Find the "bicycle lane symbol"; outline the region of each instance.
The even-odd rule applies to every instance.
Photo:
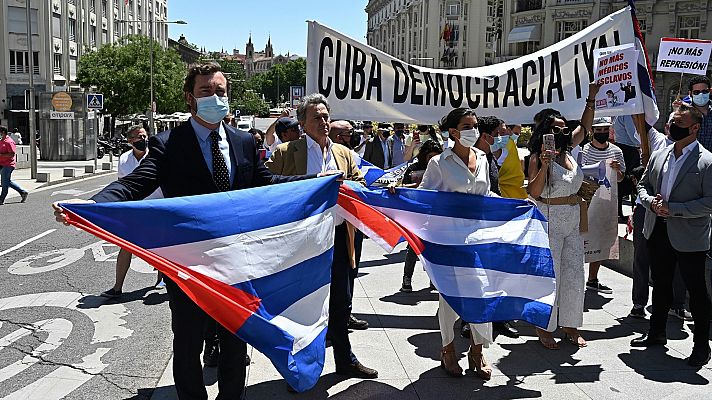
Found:
[[[68,248],[51,250],[28,256],[15,262],[8,268],[8,272],[15,275],[29,275],[47,272],[68,266],[82,259],[87,251],[90,250],[96,262],[115,262],[118,251],[117,246],[108,243],[104,241],[99,241],[80,248]],[[152,273],[154,270],[141,260],[134,259],[130,269],[140,273]],[[41,261],[45,261],[46,265],[40,265]]]
[[[90,344],[107,343],[130,337],[134,331],[123,326],[127,322],[122,318],[130,312],[121,304],[106,304],[96,308],[79,308],[80,300],[86,296],[75,292],[49,292],[47,293],[29,294],[0,299],[0,312],[13,309],[35,307],[61,307],[82,313],[94,323],[94,330]],[[99,346],[93,353],[83,357],[81,362],[65,366],[61,366],[30,384],[7,395],[1,400],[28,400],[41,399],[48,400],[61,399],[84,384],[109,366],[100,360],[112,348]],[[23,322],[21,327],[0,339],[0,351],[28,335],[42,333],[47,335],[46,339],[25,357],[0,369],[0,383],[5,381],[21,373],[61,346],[72,332],[73,326],[72,322],[63,318],[52,318],[29,323]]]

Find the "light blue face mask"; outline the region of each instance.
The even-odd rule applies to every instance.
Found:
[[[520,135],[516,134],[513,134],[509,137],[516,143],[514,144],[518,143],[518,138],[519,140]]]
[[[196,115],[209,124],[218,124],[229,112],[229,101],[227,96],[218,97],[217,95],[207,96],[208,97],[195,98],[196,102]]]
[[[490,150],[493,152],[500,150],[506,147],[507,144],[510,139],[510,137],[506,135],[503,135],[499,136],[493,137],[494,141],[494,143],[490,145]]]
[[[693,103],[698,106],[703,106],[708,104],[710,100],[710,94],[708,93],[700,93],[696,95],[692,95]]]

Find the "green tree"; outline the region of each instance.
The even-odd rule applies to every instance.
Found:
[[[158,113],[171,113],[185,109],[182,88],[186,68],[177,52],[171,48],[164,49],[158,43],[140,35],[130,35],[121,38],[117,43],[104,45],[97,50],[86,53],[78,60],[77,81],[83,88],[96,87],[97,91],[104,94],[104,114],[112,114],[112,132],[116,117],[148,111],[150,102],[150,49],[153,45],[154,58],[153,77],[154,97]]]
[[[277,105],[281,101],[285,101],[289,99],[289,86],[306,86],[306,60],[301,58],[282,64],[275,64],[269,71],[255,76],[250,80],[249,84],[265,95],[266,99],[271,103]]]

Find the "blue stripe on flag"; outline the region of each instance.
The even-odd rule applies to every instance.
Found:
[[[301,220],[323,212],[336,204],[339,184],[336,175],[263,187],[179,198],[160,199],[143,201],[93,204],[76,204],[62,203],[61,206],[128,241],[146,249],[151,249],[212,239],[271,227]],[[260,191],[261,196],[271,200],[263,203],[254,203],[255,191]]]
[[[542,328],[547,328],[552,310],[552,306],[534,300],[517,297],[503,296],[491,298],[468,298],[448,296],[443,295],[443,297],[448,303],[466,322],[475,323],[483,323],[493,321],[525,320],[533,324]]]
[[[366,203],[374,207],[381,207],[402,210],[419,213],[457,218],[496,221],[508,221],[522,219],[535,219],[546,222],[544,215],[529,202],[524,200],[482,196],[462,193],[448,192],[449,193],[418,189],[398,189],[396,195],[390,195],[386,189],[367,188],[351,182],[345,182]]]
[[[425,245],[422,253],[423,257],[433,263],[455,267],[474,268],[480,268],[509,273],[554,278],[553,262],[549,248],[503,243],[491,243],[468,245],[444,245],[423,241]]]
[[[261,306],[268,315],[275,316],[281,313],[297,301],[329,283],[331,278],[331,264],[333,251],[333,247],[320,255],[304,261],[289,268],[267,276],[231,285],[261,299]],[[260,268],[256,264],[255,268]]]
[[[236,333],[238,337],[251,344],[268,357],[278,371],[293,388],[300,392],[312,388],[318,380],[323,369],[325,358],[325,337],[327,329],[325,327],[312,342],[295,354],[292,354],[294,339],[291,335],[257,314],[252,314]]]

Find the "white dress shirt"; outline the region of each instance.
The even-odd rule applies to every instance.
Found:
[[[679,158],[676,158],[674,152],[674,147],[670,152],[663,165],[662,171],[661,194],[664,200],[669,201],[670,194],[680,169],[688,157],[692,150],[696,150],[699,143],[696,139],[684,148]]]
[[[308,135],[306,136],[307,148],[307,174],[316,174],[325,172],[331,170],[338,170],[338,167],[333,157],[332,150],[333,143],[328,138],[328,146],[322,151],[321,146]]]
[[[146,151],[141,159],[137,159],[134,154],[132,149],[120,155],[118,169],[118,178],[122,178],[126,176],[132,172],[148,154],[148,150]],[[164,198],[161,190],[160,187],[144,199],[151,199]]]
[[[470,171],[467,165],[448,147],[439,155],[432,158],[429,162],[419,187],[425,189],[452,192],[467,193],[481,195],[491,195],[490,189],[489,170],[488,160],[484,152],[476,148],[472,148],[475,152],[477,157],[476,166],[476,170],[474,174]]]

